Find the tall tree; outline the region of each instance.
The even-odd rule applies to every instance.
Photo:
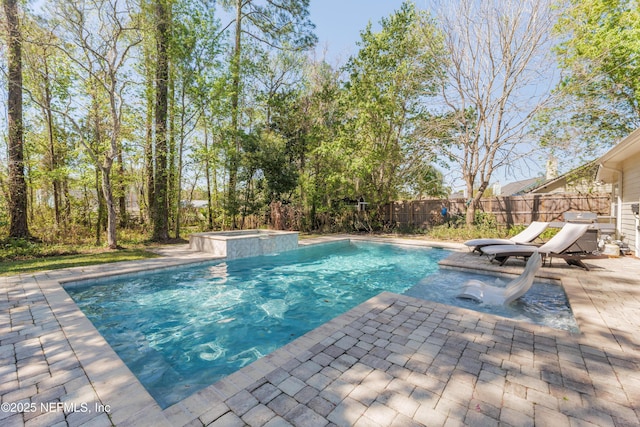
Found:
[[[153,240],[160,241],[168,240],[169,218],[169,196],[168,139],[167,131],[168,109],[169,63],[169,50],[171,21],[170,4],[165,0],[155,0],[155,12],[156,26],[155,30],[156,50],[155,103],[155,167],[153,204]]]
[[[181,0],[175,3],[172,37],[170,46],[174,87],[174,102],[176,150],[175,157],[175,173],[173,177],[172,205],[174,221],[175,237],[180,237],[183,170],[186,153],[194,148],[190,147],[199,136],[203,126],[208,126],[204,112],[210,104],[220,102],[219,95],[213,89],[222,68],[219,56],[222,50],[223,35],[220,31],[215,9],[209,0]],[[205,161],[209,160],[207,155]]]
[[[44,29],[38,22],[31,22],[25,28],[25,40],[30,41],[24,45],[24,60],[25,66],[24,85],[29,94],[26,100],[26,120],[29,120],[29,105],[36,107],[31,112],[37,116],[33,118],[26,135],[28,140],[32,140],[32,156],[40,157],[43,161],[33,165],[43,179],[45,187],[51,188],[55,224],[57,229],[68,224],[70,207],[70,200],[64,188],[68,188],[68,172],[69,144],[64,135],[64,118],[53,112],[69,100],[65,97],[69,92],[68,88],[71,82],[68,62],[55,46],[56,42],[55,37]]]
[[[602,149],[615,142],[640,126],[640,68],[637,63],[640,52],[640,10],[637,0],[567,0],[555,30],[563,41],[556,48],[560,65],[565,75],[556,88],[557,100],[540,118],[542,143],[552,150],[571,153],[565,158],[576,159],[575,152],[582,152],[590,159],[601,153]]]
[[[287,190],[280,199],[287,202],[284,206],[292,206],[301,214],[296,225],[302,229],[319,229],[327,223],[328,214],[338,214],[342,207],[340,201],[350,195],[349,184],[354,177],[346,167],[349,156],[345,154],[340,138],[341,125],[344,123],[349,106],[343,101],[342,94],[343,73],[339,67],[330,65],[323,59],[307,58],[300,71],[295,67],[288,71],[290,66],[299,61],[286,60],[266,75],[263,97],[268,100],[267,113],[269,129],[285,139],[285,146],[280,148],[282,159],[275,164],[281,172],[281,182],[274,181],[275,186],[266,186]],[[272,215],[278,213],[281,204],[275,203],[271,210]],[[271,139],[271,146],[278,150],[276,140]],[[288,182],[298,187],[294,193]],[[271,195],[279,195],[271,190]]]
[[[199,107],[202,111],[199,124],[202,128],[201,138],[197,139],[203,144],[197,144],[193,154],[194,160],[197,164],[203,165],[206,184],[206,197],[208,202],[207,217],[209,230],[214,228],[214,217],[225,210],[220,206],[224,197],[224,189],[220,188],[218,176],[223,176],[222,168],[224,161],[223,151],[224,141],[227,135],[229,112],[230,106],[228,100],[229,90],[227,77],[224,72],[218,73],[222,68],[216,67],[216,62],[207,60],[201,62],[202,67],[198,73],[196,90]]]
[[[27,216],[27,188],[24,173],[24,158],[22,84],[22,38],[18,11],[17,0],[2,0],[7,24],[6,34],[8,70],[8,97],[7,102],[8,114],[9,182],[9,199],[10,227],[9,236],[15,238],[30,238]]]
[[[408,174],[404,173],[411,165],[411,160],[417,161],[430,160],[418,156],[411,159],[408,155],[419,136],[414,131],[427,117],[428,98],[438,93],[443,62],[442,37],[427,13],[417,11],[412,3],[406,2],[391,17],[381,19],[381,31],[373,32],[371,24],[361,33],[360,49],[357,55],[349,60],[346,69],[350,76],[346,86],[346,102],[350,110],[343,139],[351,161],[350,169],[355,179],[353,197],[365,196],[368,201],[377,204],[393,200]]]
[[[312,63],[307,69],[309,83],[308,94],[309,114],[304,116],[311,121],[307,148],[303,153],[308,150],[307,154],[301,154],[301,166],[307,170],[300,183],[300,196],[309,213],[309,221],[306,226],[311,229],[320,229],[320,224],[318,213],[330,206],[332,200],[336,200],[339,193],[338,188],[342,187],[342,179],[338,178],[342,173],[342,153],[331,149],[332,142],[338,140],[339,130],[344,117],[345,106],[341,103],[340,70],[329,65],[325,60]]]
[[[269,47],[279,49],[305,49],[315,44],[316,39],[312,32],[314,26],[308,18],[309,0],[283,0],[279,2],[270,1],[262,2],[255,0],[222,0],[222,5],[228,10],[234,10],[234,47],[230,67],[232,84],[231,97],[231,136],[232,142],[229,146],[229,178],[227,200],[227,208],[231,217],[232,228],[236,227],[236,216],[238,212],[238,206],[236,188],[241,147],[240,98],[242,71],[241,67],[243,50],[242,39],[243,34]]]
[[[497,168],[512,166],[519,159],[529,155],[534,146],[530,144],[530,125],[535,114],[542,109],[547,101],[553,83],[548,74],[539,71],[553,69],[551,30],[556,21],[555,11],[549,0],[524,0],[516,2],[508,0],[457,0],[440,2],[438,21],[443,32],[448,59],[442,98],[450,123],[436,120],[427,129],[438,142],[439,152],[452,159],[464,181],[469,199],[466,214],[467,226],[473,223],[476,207]]]
[[[308,123],[305,119],[305,102],[300,93],[304,83],[303,74],[306,53],[280,50],[275,52],[266,52],[256,56],[260,58],[248,75],[247,94],[249,98],[254,100],[254,105],[252,118],[254,133],[259,143],[250,148],[243,146],[243,150],[250,159],[248,163],[254,167],[253,173],[248,176],[250,180],[258,178],[256,185],[247,182],[261,191],[255,192],[244,191],[247,196],[252,195],[253,199],[245,198],[245,204],[254,204],[254,212],[271,204],[272,219],[279,216],[280,202],[290,203],[298,183],[299,173],[304,167],[304,154],[300,154],[306,150],[308,131]],[[279,226],[272,221],[271,226]]]
[[[117,0],[99,0],[94,2],[62,2],[55,5],[51,24],[58,39],[65,42],[54,45],[73,63],[76,70],[77,86],[73,88],[77,109],[73,111],[61,111],[72,124],[85,150],[101,173],[102,188],[107,210],[107,243],[109,248],[117,249],[117,215],[112,176],[113,165],[122,148],[121,143],[126,92],[129,85],[128,74],[130,67],[131,52],[140,42],[137,23],[134,19],[135,14],[130,3],[123,7]],[[105,141],[93,141],[99,145],[92,144],[83,125],[78,116],[82,112],[87,113],[83,118],[90,127],[92,120],[103,125],[97,116],[103,116],[96,110],[101,110],[102,106],[106,109],[105,116],[106,130],[99,132],[94,129],[94,134],[104,135]],[[86,106],[91,106],[88,112]]]
[[[140,68],[138,72],[143,76],[144,82],[144,156],[144,169],[141,181],[140,202],[141,220],[153,224],[154,218],[155,161],[154,150],[154,143],[155,97],[155,81],[156,65],[155,54],[157,49],[154,35],[156,30],[155,15],[155,5],[152,0],[141,0],[141,15],[142,13],[141,26],[144,35],[141,46],[142,61],[138,64]]]

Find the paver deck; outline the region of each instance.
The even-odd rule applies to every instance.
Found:
[[[208,261],[212,258],[180,248],[165,249],[164,258],[0,278],[0,426],[107,426],[111,425],[158,426],[208,425],[217,426],[436,426],[471,425],[640,426],[640,272],[640,260],[629,257],[588,261],[593,271],[586,272],[558,261],[542,269],[542,277],[561,279],[581,331],[576,334],[389,293],[379,295],[235,373],[164,410],[159,407],[62,288],[61,283],[91,277],[149,269],[190,262]],[[463,251],[455,252],[443,262],[446,266],[520,272],[524,263],[514,260],[503,267],[492,267],[486,259]],[[429,244],[418,239],[402,243]]]

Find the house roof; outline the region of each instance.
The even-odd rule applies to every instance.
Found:
[[[535,185],[539,183],[542,178],[532,178],[524,180],[512,182],[505,185],[501,188],[501,194],[504,196],[519,195],[528,192],[530,187]]]
[[[565,173],[556,177],[551,179],[543,180],[539,181],[538,184],[526,190],[527,193],[532,192],[543,189],[562,180],[566,180],[570,176],[577,173],[588,170],[588,168],[596,166],[596,160],[592,160]],[[596,179],[594,174],[594,180]]]
[[[539,177],[537,178],[531,178],[523,180],[513,182],[506,184],[500,188],[500,196],[508,196],[521,195],[529,192],[531,187],[537,186],[544,178]],[[449,199],[465,198],[463,190],[449,195]]]
[[[640,153],[640,127],[623,139],[606,153],[597,160],[599,167],[597,179],[607,182],[612,182],[617,180],[618,175],[622,162],[626,159],[636,154]]]
[[[450,199],[454,199],[465,198],[464,191],[460,190],[461,191],[456,191],[455,193],[451,193],[448,197]]]

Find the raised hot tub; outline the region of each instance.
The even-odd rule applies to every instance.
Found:
[[[298,232],[292,231],[284,231],[254,229],[250,230],[244,230],[211,232],[195,233],[189,236],[189,249],[209,253],[229,259],[233,259],[279,253],[298,248]]]

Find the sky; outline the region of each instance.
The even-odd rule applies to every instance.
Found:
[[[356,53],[358,49],[356,44],[360,39],[360,32],[366,28],[368,21],[372,23],[374,29],[380,29],[379,21],[384,17],[391,15],[393,11],[399,9],[403,1],[399,0],[310,0],[310,19],[316,26],[315,32],[319,39],[317,51],[320,54],[326,50],[328,62],[332,63],[336,61],[344,63],[348,57]],[[417,6],[425,1],[416,1]]]
[[[325,51],[327,62],[334,66],[344,65],[349,57],[358,51],[357,43],[360,39],[360,33],[371,21],[374,31],[381,29],[379,23],[381,18],[389,16],[402,5],[403,0],[310,0],[310,19],[316,25],[315,32],[318,38],[318,44],[316,48],[316,57],[322,58]],[[500,182],[504,184],[514,181],[535,177],[544,172],[544,165],[535,161],[507,169],[501,169],[493,173],[491,183]],[[454,169],[444,171],[446,184],[457,190],[461,190],[463,185]],[[430,8],[432,2],[428,0],[413,0],[417,8],[426,10]]]
[[[357,43],[360,39],[360,34],[371,21],[374,31],[381,29],[379,23],[382,18],[390,16],[393,12],[401,7],[403,0],[310,0],[310,19],[316,25],[315,32],[318,37],[317,51],[316,57],[321,59],[324,51],[327,62],[336,67],[344,65],[349,57],[357,52],[358,48]],[[433,2],[429,0],[413,0],[419,9],[429,9]],[[528,178],[533,174],[529,171],[524,171],[523,176],[516,179]],[[507,178],[495,176],[503,182],[511,180],[516,177]],[[0,128],[4,125],[0,119]]]

